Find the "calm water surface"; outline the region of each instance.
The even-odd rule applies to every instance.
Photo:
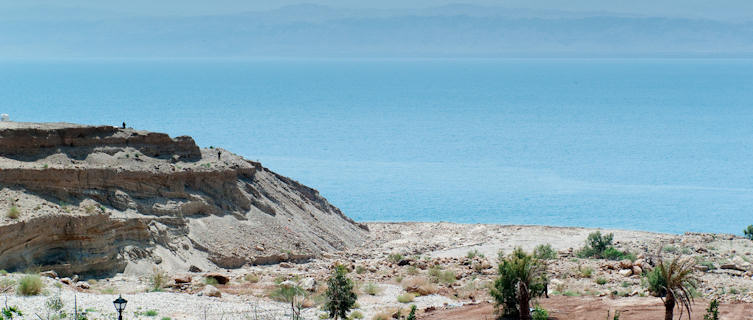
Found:
[[[320,190],[323,195],[349,215],[362,221],[447,221],[477,223],[530,224],[623,228],[670,232],[700,231],[740,233],[743,227],[753,223],[753,60],[596,60],[400,61],[262,61],[136,61],[0,62],[0,111],[19,121],[61,121],[118,125],[123,121],[139,129],[192,135],[201,146],[222,146]]]

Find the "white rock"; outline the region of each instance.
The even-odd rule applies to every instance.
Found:
[[[215,297],[221,297],[221,292],[215,287],[211,285],[206,285],[203,290],[198,294],[202,296]]]
[[[619,274],[625,277],[627,277],[631,276],[633,272],[632,269],[624,269],[619,271]]]
[[[314,278],[308,277],[309,278],[305,278],[300,281],[299,285],[303,290],[310,291],[314,292],[316,285],[316,281]]]

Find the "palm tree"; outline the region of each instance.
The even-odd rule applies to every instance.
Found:
[[[541,261],[526,253],[520,248],[516,248],[509,256],[503,258],[498,270],[499,275],[489,293],[495,298],[498,308],[502,306],[501,316],[512,317],[516,317],[522,320],[526,320],[531,319],[530,311],[530,300],[545,294],[548,281],[546,275],[546,265]]]
[[[676,256],[671,262],[667,263],[661,259],[658,265],[648,274],[649,290],[656,296],[661,298],[665,307],[665,320],[672,320],[674,310],[676,306],[680,311],[680,319],[682,318],[683,312],[686,309],[689,319],[692,310],[693,296],[690,291],[695,288],[695,279],[693,276],[694,267],[695,263],[689,259],[682,259]]]

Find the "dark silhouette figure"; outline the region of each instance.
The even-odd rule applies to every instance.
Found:
[[[218,151],[218,160],[221,160],[221,155],[222,153],[219,149]]]
[[[122,124],[122,128],[125,129],[126,128],[126,124],[124,121]]]

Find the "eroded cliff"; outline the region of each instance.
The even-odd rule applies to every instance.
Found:
[[[264,264],[290,260],[305,260],[325,253],[358,245],[365,239],[366,229],[348,218],[313,189],[270,171],[261,165],[220,149],[199,149],[190,137],[171,138],[167,135],[105,126],[85,126],[58,123],[50,124],[0,122],[0,211],[0,269],[19,270],[33,266],[53,269],[63,274],[85,274],[100,275],[124,272],[148,272],[154,267],[173,270],[186,270],[192,265],[202,269],[235,268],[248,264]]]

